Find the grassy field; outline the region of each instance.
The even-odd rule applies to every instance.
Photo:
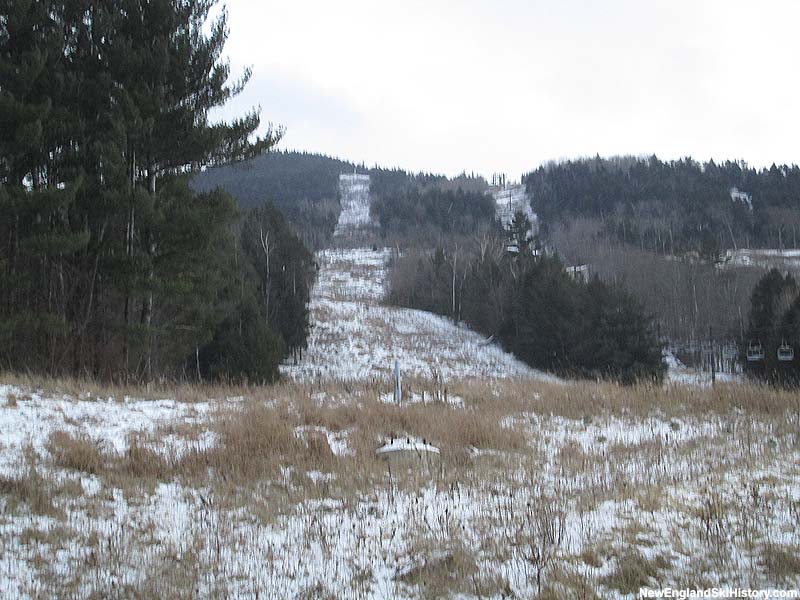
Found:
[[[449,597],[635,598],[641,586],[795,588],[800,584],[800,396],[761,387],[734,385],[707,389],[678,386],[625,388],[603,383],[564,384],[525,380],[435,382],[421,379],[406,382],[406,401],[401,407],[388,402],[390,386],[382,382],[305,384],[293,383],[263,388],[174,387],[124,390],[80,381],[36,381],[5,374],[0,381],[0,597],[272,598],[390,598]],[[384,442],[405,437],[424,440],[441,451],[387,463],[374,453]]]

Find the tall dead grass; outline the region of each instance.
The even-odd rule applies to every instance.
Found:
[[[535,381],[439,381],[413,378],[406,381],[406,391],[429,399],[460,396],[463,407],[437,401],[396,406],[379,401],[390,389],[389,381],[289,383],[267,387],[185,386],[157,392],[153,397],[179,397],[184,403],[243,395],[244,401],[220,402],[208,423],[181,422],[164,429],[130,435],[123,453],[86,434],[57,431],[48,438],[49,465],[32,456],[29,468],[19,476],[0,478],[0,494],[12,511],[21,506],[36,514],[58,515],[60,507],[102,506],[104,493],[84,498],[79,478],[76,492],[59,494],[51,476],[58,468],[94,474],[108,487],[146,486],[154,481],[180,481],[202,497],[198,518],[213,514],[222,519],[246,512],[266,525],[314,500],[334,499],[325,510],[350,510],[361,502],[375,502],[367,519],[380,517],[377,498],[389,488],[421,498],[418,488],[436,487],[436,500],[452,507],[474,500],[479,512],[468,520],[428,521],[428,507],[410,513],[424,518],[401,528],[409,541],[410,568],[399,570],[394,580],[423,596],[437,597],[460,592],[478,595],[512,594],[507,573],[490,565],[517,561],[532,589],[549,598],[595,597],[593,588],[636,592],[638,586],[673,582],[672,564],[643,550],[656,534],[645,523],[674,512],[691,543],[685,551],[689,570],[723,572],[720,566],[730,547],[764,557],[751,568],[777,581],[790,580],[797,567],[797,549],[780,536],[773,517],[784,511],[800,524],[800,504],[773,486],[751,474],[768,467],[771,473],[787,473],[782,456],[792,456],[800,433],[799,399],[793,394],[758,386],[719,386],[713,390],[646,386],[626,388],[606,383],[546,383]],[[441,449],[440,468],[403,479],[375,455],[375,449],[391,437],[420,437]],[[192,585],[211,560],[189,543],[180,557],[184,572],[140,585],[136,591],[142,598]],[[596,534],[591,514],[610,499],[632,523],[613,539]],[[147,546],[149,537],[122,537],[95,559],[101,564],[122,565],[129,546]],[[197,542],[211,556],[226,544],[240,543],[225,529]],[[317,512],[309,513],[308,544],[324,539]],[[734,486],[721,484],[731,475],[749,483],[755,491],[739,498]],[[577,545],[565,537],[565,524],[585,518]],[[609,424],[628,435],[600,440],[592,430]],[[667,434],[649,436],[640,421],[654,416]],[[347,444],[347,453],[335,455],[328,442],[327,432]],[[183,450],[172,452],[161,437],[181,437]],[[472,457],[471,448],[500,451],[489,459]],[[719,497],[684,492],[718,487]],[[309,589],[310,598],[325,592],[324,585]],[[115,397],[137,391],[104,390]],[[210,429],[214,444],[203,443]],[[372,574],[363,574],[367,591]],[[680,533],[673,546],[680,552]]]
[[[41,474],[34,466],[29,466],[24,473],[17,476],[0,476],[0,496],[6,500],[6,510],[13,512],[21,504],[26,506],[34,515],[57,516],[60,512],[53,503],[53,484]]]

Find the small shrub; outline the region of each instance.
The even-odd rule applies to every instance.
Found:
[[[619,558],[616,569],[608,575],[602,578],[601,582],[610,588],[615,589],[624,594],[638,593],[640,588],[651,585],[653,579],[657,580],[659,573],[659,561],[649,560],[639,552],[634,550]]]
[[[150,478],[166,480],[172,476],[172,470],[168,462],[159,452],[145,445],[138,435],[131,435],[128,439],[128,447],[121,459],[118,470],[122,474],[137,478]]]
[[[769,544],[764,547],[761,563],[768,574],[775,578],[776,582],[783,582],[792,577],[800,573],[800,553],[795,549],[781,547],[771,544]]]
[[[404,583],[416,587],[423,588],[427,597],[445,597],[452,592],[470,592],[469,582],[474,578],[478,570],[475,560],[465,549],[458,547],[439,557],[431,557],[399,576],[398,579]]]
[[[76,470],[92,474],[98,474],[104,469],[105,458],[102,451],[102,444],[98,441],[93,440],[85,434],[74,436],[63,430],[53,431],[49,437],[46,447],[53,458],[55,464],[59,467]]]
[[[9,507],[12,511],[19,503],[27,505],[31,512],[38,515],[53,516],[59,514],[52,501],[51,487],[48,481],[44,479],[34,467],[29,467],[28,471],[20,477],[0,477],[0,495],[5,497]]]

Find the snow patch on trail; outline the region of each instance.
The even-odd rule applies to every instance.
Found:
[[[527,192],[524,184],[516,184],[494,190],[492,194],[495,204],[496,217],[501,223],[504,229],[508,229],[517,211],[521,212],[527,216],[531,225],[531,233],[534,235],[538,234],[538,217],[532,209],[530,197]]]
[[[703,387],[710,387],[712,383],[711,373],[685,366],[671,351],[663,351],[663,359],[667,366],[667,373],[665,379],[665,383],[679,385]],[[716,382],[723,383],[741,383],[745,380],[743,375],[739,374],[725,373],[719,372],[715,374]]]
[[[373,228],[375,224],[370,214],[370,198],[369,194],[370,184],[370,175],[358,174],[342,174],[339,178],[339,187],[342,210],[334,232],[334,238],[351,237],[361,230]]]
[[[447,318],[423,311],[382,305],[388,279],[387,270],[392,251],[388,249],[326,250],[317,254],[320,269],[309,307],[312,326],[308,347],[299,365],[285,365],[281,371],[289,377],[300,381],[385,379],[391,375],[395,360],[399,361],[403,374],[424,377],[489,379],[519,377],[550,381],[561,381],[555,377],[531,368],[469,328],[455,324]]]

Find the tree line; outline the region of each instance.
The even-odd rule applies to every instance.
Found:
[[[692,252],[714,260],[722,249],[750,247],[796,247],[800,224],[800,167],[783,165],[757,170],[743,162],[729,161],[719,164],[712,161],[702,164],[689,158],[673,161],[662,161],[652,155],[648,158],[631,157],[599,158],[570,161],[545,165],[523,177],[537,212],[546,226],[577,217],[597,218],[603,222],[606,233],[621,242],[659,253],[674,255]],[[731,199],[730,190],[734,187],[749,195],[750,202]]]
[[[453,178],[431,173],[410,173],[404,170],[367,166],[318,154],[289,151],[277,151],[235,164],[215,166],[193,176],[192,187],[198,191],[211,191],[220,187],[235,197],[243,208],[253,208],[269,201],[282,211],[290,224],[309,248],[320,249],[330,245],[341,208],[339,194],[339,174],[356,172],[370,175],[371,212],[380,226],[381,244],[422,244],[429,248],[443,240],[472,234],[493,227],[494,205],[490,197],[486,195],[487,183],[482,177],[465,173]]]
[[[437,248],[432,252],[408,253],[397,260],[392,271],[389,301],[395,304],[429,311],[461,321],[494,340],[531,366],[568,376],[612,378],[627,383],[643,380],[661,381],[665,370],[659,342],[652,323],[639,303],[629,294],[596,278],[586,283],[571,278],[557,256],[535,256],[529,252],[508,253],[504,238],[492,235],[485,235],[470,247]]]
[[[208,191],[221,188],[236,198],[242,208],[256,208],[268,201],[281,210],[292,227],[309,248],[318,249],[326,247],[330,242],[341,210],[338,183],[340,174],[351,172],[358,167],[350,162],[318,154],[292,151],[274,151],[237,164],[217,166],[196,174],[192,180],[192,187],[198,191]]]
[[[303,347],[307,328],[306,302],[313,269],[311,257],[274,209],[265,208],[243,216],[230,196],[218,189],[198,193],[189,186],[188,175],[204,167],[243,160],[267,152],[282,134],[272,129],[257,137],[260,118],[256,110],[230,122],[210,123],[209,112],[242,91],[250,73],[233,82],[222,52],[228,33],[225,11],[212,21],[213,0],[68,0],[3,0],[0,4],[0,366],[18,370],[124,379],[203,376],[261,381],[275,379],[280,358]]]
[[[451,179],[441,175],[423,173],[412,174],[396,169],[392,170],[375,168],[370,171],[371,212],[379,224],[384,243],[400,242],[413,246],[432,247],[494,228],[495,205],[491,196],[486,193],[488,186],[482,177],[464,174]]]

